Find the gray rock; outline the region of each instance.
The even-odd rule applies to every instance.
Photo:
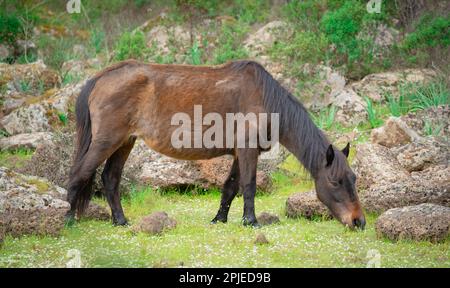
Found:
[[[0,225],[4,232],[13,236],[20,236],[25,234],[48,235],[58,235],[64,226],[64,217],[70,206],[66,201],[61,200],[66,194],[65,190],[52,184],[45,179],[31,176],[27,176],[13,172],[4,167],[0,167]]]
[[[277,215],[266,212],[262,212],[257,216],[257,220],[259,224],[264,226],[267,225],[276,224],[280,222],[280,220],[278,216]]]
[[[356,154],[354,162],[352,163],[352,167],[357,176],[357,186],[359,190],[364,190],[375,184],[384,183],[394,183],[402,179],[406,179],[410,176],[397,161],[394,154],[386,147],[378,144],[364,143],[356,146]]]
[[[356,125],[360,123],[365,121],[367,115],[366,108],[365,110],[366,105],[362,98],[352,89],[348,87],[339,92],[335,94],[331,95],[331,102],[338,110],[334,119],[345,126],[349,126]]]
[[[425,138],[421,141],[410,143],[394,150],[393,153],[396,157],[400,165],[409,172],[425,170],[428,167],[439,164],[445,164],[450,162],[450,150],[449,146],[439,142],[435,141],[431,138]]]
[[[177,223],[174,219],[170,218],[166,212],[155,212],[150,215],[143,217],[138,224],[133,227],[134,232],[142,232],[147,233],[153,235],[159,235],[164,231],[168,229],[172,229],[176,227]]]
[[[154,151],[147,147],[143,141],[138,140],[129,157],[124,169],[124,176],[129,179],[145,185],[151,185],[155,187],[167,188],[180,186],[195,185],[205,188],[214,187],[221,187],[226,179],[231,168],[232,160],[227,157],[222,157],[206,160],[191,161],[179,160],[165,156]],[[268,191],[272,183],[267,171],[260,169],[257,173],[257,187],[263,191]]]
[[[405,70],[393,72],[386,72],[367,75],[360,81],[353,83],[351,86],[359,95],[368,97],[372,100],[378,102],[384,100],[384,93],[390,93],[395,96],[397,96],[399,91],[399,86],[405,83],[423,83],[432,79],[436,74],[432,69],[406,69]]]
[[[288,198],[286,204],[286,213],[287,217],[292,218],[304,217],[308,219],[313,219],[316,217],[321,217],[326,219],[332,217],[331,213],[326,206],[319,201],[314,190],[307,192],[300,192],[293,195]]]
[[[260,232],[256,236],[256,240],[255,238],[254,244],[261,245],[269,244],[269,242],[266,237],[265,234],[264,234]]]
[[[450,184],[447,179],[447,184],[444,186],[440,183],[426,181],[419,179],[407,178],[391,183],[382,183],[371,186],[368,190],[362,191],[359,194],[361,203],[365,210],[373,212],[382,212],[392,208],[425,203],[433,203],[445,206],[450,206]]]
[[[1,119],[0,122],[6,131],[11,135],[27,133],[42,132],[46,132],[51,131],[51,127],[48,120],[47,115],[47,111],[42,104],[33,104],[32,105],[20,107]]]
[[[34,149],[38,147],[38,145],[50,142],[52,138],[52,133],[46,132],[34,132],[36,133],[19,134],[9,137],[0,138],[0,149],[5,150],[13,150],[21,148]]]
[[[450,229],[450,208],[432,204],[425,203],[418,205],[391,209],[383,213],[376,221],[376,231],[378,236],[387,238],[395,241],[405,239],[420,241],[429,240],[427,241],[438,242],[445,241],[448,237]]]
[[[406,123],[399,118],[395,117],[390,117],[384,125],[371,131],[371,142],[385,146],[390,148],[408,143],[415,140],[416,142],[420,137],[415,131],[408,127]]]
[[[244,42],[244,46],[249,50],[252,57],[256,56],[263,53],[266,49],[271,47],[278,37],[279,37],[280,33],[284,33],[289,27],[287,23],[283,21],[276,20],[268,23],[259,29],[254,33],[250,34],[248,38]]]

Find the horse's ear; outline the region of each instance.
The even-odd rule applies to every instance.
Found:
[[[326,155],[326,163],[327,161],[326,165],[327,167],[331,165],[333,161],[335,156],[334,151],[334,150],[331,144],[330,144],[327,150]]]
[[[350,143],[348,142],[344,149],[343,148],[342,152],[346,157],[347,159],[349,154],[350,148]]]

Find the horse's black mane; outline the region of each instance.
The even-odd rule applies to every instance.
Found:
[[[299,101],[265,70],[263,66],[256,62],[252,61],[238,61],[230,63],[231,69],[239,71],[246,67],[253,67],[256,80],[262,87],[263,91],[263,100],[266,110],[271,113],[279,113],[280,119],[280,140],[284,137],[289,138],[292,143],[291,147],[287,147],[298,159],[309,172],[314,176],[323,162],[326,151],[330,144],[327,138],[321,130],[314,124],[305,108]],[[337,161],[333,161],[333,174],[338,171],[343,163],[337,156]]]

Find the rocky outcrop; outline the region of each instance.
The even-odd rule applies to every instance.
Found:
[[[34,176],[30,176],[14,172],[4,167],[0,167],[0,233],[9,234],[15,237],[31,234],[36,235],[50,235],[55,236],[59,235],[65,224],[65,216],[70,207],[69,203],[65,201],[67,197],[67,191],[44,178]],[[94,203],[90,203],[84,215],[84,218],[98,220],[109,220],[110,216],[109,209]]]
[[[49,90],[38,99],[33,100],[33,102],[28,104],[27,103],[16,109],[1,119],[0,123],[10,135],[39,132],[49,132],[53,130],[53,126],[57,126],[58,124],[62,124],[60,117],[62,115],[66,115],[71,102],[74,102],[76,98],[79,94],[84,83],[82,81],[81,83],[69,85],[57,91]]]
[[[49,235],[58,235],[64,226],[64,217],[67,211],[70,207],[68,203],[60,198],[65,197],[66,190],[52,184],[45,179],[31,176],[27,176],[13,172],[1,166],[0,171],[0,222],[5,233],[15,236],[20,236],[26,234]]]
[[[150,215],[143,217],[138,224],[133,227],[133,231],[138,232],[143,232],[152,235],[158,235],[162,233],[166,230],[172,229],[176,227],[177,223],[174,219],[170,218],[166,212],[155,212]]]
[[[435,137],[422,137],[402,120],[397,118],[391,118],[384,127],[373,133],[371,139],[374,143],[357,144],[355,160],[353,164],[354,170],[358,176],[357,185],[362,205],[367,211],[382,212],[392,208],[429,203],[438,204],[444,206],[450,206],[450,149],[447,142],[443,142]]]
[[[422,83],[430,80],[437,75],[432,69],[407,69],[406,70],[395,72],[386,72],[367,75],[360,81],[351,84],[351,87],[360,95],[368,96],[372,100],[378,102],[384,100],[384,94],[389,93],[395,96],[398,95],[399,88],[402,84],[409,83]]]
[[[374,185],[382,183],[393,183],[403,179],[407,179],[410,175],[401,166],[395,158],[395,155],[391,152],[389,148],[377,144],[365,143],[356,146],[356,155],[352,165],[355,173],[357,174],[357,184],[358,190],[365,190]]]
[[[294,194],[287,199],[286,206],[286,217],[293,218],[304,217],[308,219],[313,219],[317,217],[328,219],[332,217],[330,212],[325,205],[320,202],[317,197],[315,191],[311,191],[307,192],[301,192]]]
[[[260,28],[254,33],[251,34],[244,42],[244,46],[249,50],[252,57],[255,57],[265,53],[266,49],[270,48],[278,38],[281,33],[286,33],[286,30],[290,28],[286,22],[277,20],[278,21],[273,21],[266,24]]]
[[[372,130],[370,135],[372,143],[376,143],[390,148],[396,146],[403,145],[410,142],[414,140],[419,140],[419,135],[415,131],[408,127],[406,123],[399,118],[395,117],[390,117],[383,126]]]
[[[52,138],[52,133],[46,132],[37,132],[35,133],[19,134],[9,137],[0,138],[0,150],[13,150],[21,148],[30,149],[36,149],[39,145],[50,142]]]
[[[11,65],[4,63],[0,63],[0,86],[6,87],[5,98],[17,93],[24,92],[30,95],[38,95],[44,91],[54,87],[60,83],[60,79],[57,72],[49,68],[41,61],[37,61],[29,64],[19,64]]]
[[[155,187],[167,188],[180,186],[195,185],[205,188],[214,187],[221,187],[226,179],[231,168],[232,160],[227,156],[207,160],[189,161],[179,160],[165,156],[153,151],[147,147],[143,141],[138,141],[133,149],[125,166],[124,171],[125,177],[142,184],[151,185]],[[261,169],[257,173],[257,187],[263,191],[268,191],[271,186],[271,180],[267,172]]]
[[[450,230],[450,208],[448,207],[425,203],[420,205],[403,207],[404,208],[393,208],[383,213],[376,221],[376,231],[378,236],[387,238],[394,241],[406,239],[420,241],[426,240],[434,242],[444,241],[448,238]]]

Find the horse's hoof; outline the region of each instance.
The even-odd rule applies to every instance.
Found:
[[[126,219],[122,219],[120,220],[113,220],[113,226],[129,226],[129,224],[127,220]]]
[[[227,221],[227,219],[224,219],[216,217],[210,221],[210,224],[216,224],[220,222],[221,223],[226,223]]]
[[[249,219],[244,218],[242,222],[244,226],[250,226],[254,228],[260,228],[261,226],[257,221],[256,219],[252,220],[247,220]]]

